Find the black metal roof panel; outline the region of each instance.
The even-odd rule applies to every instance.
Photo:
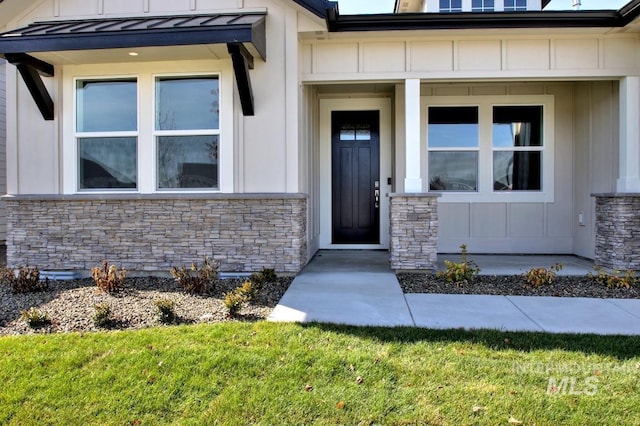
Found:
[[[266,59],[266,32],[265,25],[266,13],[236,13],[224,14],[106,19],[37,22],[25,27],[0,34],[0,54],[74,50],[79,50],[201,44],[230,43],[249,43],[253,45],[262,58]]]

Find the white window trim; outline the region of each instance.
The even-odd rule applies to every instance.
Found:
[[[153,110],[152,114],[153,120],[152,124],[153,144],[153,157],[154,165],[152,173],[153,179],[154,191],[161,193],[180,193],[187,192],[192,193],[207,192],[220,192],[220,189],[163,188],[159,188],[158,177],[157,138],[163,136],[219,136],[218,148],[219,156],[222,149],[221,145],[222,111],[222,76],[218,73],[182,73],[159,73],[153,74],[153,93],[152,97],[153,102],[152,106]],[[217,77],[220,91],[219,98],[219,124],[218,129],[186,130],[157,130],[155,121],[156,117],[156,79],[166,77],[208,77]],[[219,174],[218,179],[219,188],[221,188],[221,156],[218,159],[218,170]]]
[[[114,188],[107,191],[112,192],[123,193],[138,192],[140,185],[139,145],[140,133],[140,109],[137,107],[136,126],[137,130],[131,131],[82,132],[78,131],[77,119],[78,115],[77,92],[77,81],[109,81],[129,79],[130,80],[136,79],[136,103],[140,106],[140,87],[137,75],[117,75],[106,78],[100,77],[82,77],[73,79],[73,141],[75,153],[75,166],[74,170],[75,174],[75,192],[80,193],[87,193],[102,192],[105,190],[88,188],[84,189],[80,188],[80,182],[79,169],[80,165],[79,150],[79,139],[84,138],[107,137],[136,137],[136,162],[137,166],[136,175],[137,177],[136,188]]]
[[[555,164],[555,122],[554,95],[524,95],[522,96],[438,96],[421,98],[422,108],[421,132],[423,151],[421,162],[424,187],[425,192],[437,192],[443,194],[438,202],[465,203],[471,202],[532,203],[554,202],[555,196],[555,184],[554,180]],[[477,106],[479,110],[479,129],[478,192],[448,192],[431,191],[429,187],[428,156],[429,152],[427,136],[428,116],[428,108],[439,106]],[[492,145],[493,111],[493,106],[527,106],[531,105],[543,105],[543,148],[534,147],[523,149],[531,151],[538,150],[543,152],[542,191],[494,191],[492,186],[493,178],[493,155],[494,149]],[[450,151],[458,150],[470,152],[471,148],[454,149],[444,149]]]
[[[135,193],[144,194],[163,193],[233,193],[234,159],[233,135],[234,128],[233,69],[229,60],[216,60],[214,61],[187,61],[135,63],[136,73],[131,73],[132,65],[127,63],[117,64],[71,65],[63,66],[63,104],[74,107],[62,109],[62,135],[61,139],[62,161],[62,188],[64,194],[90,193],[94,194]],[[220,104],[219,133],[219,189],[166,189],[158,190],[156,182],[155,101],[155,76],[210,75],[218,77],[220,90],[219,99]],[[106,80],[118,78],[133,78],[137,79],[138,103],[137,157],[138,173],[137,189],[107,189],[101,190],[79,189],[78,150],[76,135],[76,102],[75,87],[78,80]]]

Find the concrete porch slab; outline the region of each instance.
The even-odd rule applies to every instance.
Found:
[[[546,331],[556,333],[590,333],[602,335],[614,335],[618,334],[633,335],[640,335],[640,323],[637,317],[620,307],[627,303],[617,304],[605,299],[574,298],[536,297],[516,296],[507,296],[511,302]]]
[[[415,322],[416,326],[421,327],[441,329],[494,329],[508,331],[542,331],[541,328],[519,310],[505,296],[463,295],[431,294],[406,294],[406,299]]]
[[[296,278],[269,317],[269,321],[284,322],[319,322],[366,326],[414,326],[411,316],[398,282],[394,274],[390,272],[305,272]]]

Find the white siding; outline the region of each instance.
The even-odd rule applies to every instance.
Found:
[[[618,81],[605,81],[603,82],[582,82],[576,84],[575,97],[575,146],[576,167],[574,173],[575,189],[574,229],[575,235],[574,253],[590,258],[594,256],[595,232],[595,199],[589,194],[615,192],[618,173],[619,105]],[[577,219],[582,211],[585,225],[578,224]]]
[[[470,252],[481,253],[573,253],[573,196],[574,142],[573,83],[535,84],[435,85],[423,85],[422,96],[430,96],[491,95],[553,95],[555,104],[554,131],[555,146],[554,202],[443,202],[439,202],[439,223],[438,252],[458,252],[460,244],[466,244]]]
[[[233,192],[298,192],[300,184],[299,169],[298,122],[295,118],[299,111],[299,74],[297,54],[298,9],[288,3],[275,0],[190,0],[182,1],[154,0],[111,1],[94,0],[50,0],[44,2],[29,15],[21,18],[23,24],[42,19],[98,18],[116,15],[147,15],[173,13],[179,14],[225,12],[241,9],[249,11],[268,10],[267,24],[267,62],[256,58],[255,69],[250,71],[255,104],[255,116],[243,116],[235,84],[233,102],[220,107],[230,109],[233,115],[233,125],[224,130],[233,140],[233,181],[230,187]],[[58,194],[75,185],[62,177],[61,170],[76,166],[63,156],[63,148],[74,142],[69,139],[69,116],[73,116],[72,97],[62,92],[73,76],[65,74],[66,66],[56,63],[56,59],[64,61],[63,55],[51,54],[50,59],[56,66],[56,77],[44,79],[54,100],[57,119],[50,123],[43,120],[20,77],[9,79],[14,94],[17,114],[17,135],[16,164],[11,171],[17,175],[17,194]],[[127,55],[97,68],[107,74],[127,66]],[[231,62],[223,43],[221,62],[231,71]],[[139,68],[147,69],[150,63],[143,63],[129,66],[127,73]],[[87,64],[104,62],[86,52]],[[160,72],[167,67],[159,63],[155,72]],[[167,61],[168,66],[179,65],[180,61]],[[233,73],[229,70],[227,78],[233,79]],[[211,60],[219,59],[210,52]],[[91,77],[99,77],[100,70]],[[63,104],[65,95],[69,103]]]
[[[640,61],[640,44],[636,35],[621,34],[611,35],[584,34],[579,36],[568,34],[545,36],[540,34],[527,36],[506,32],[502,36],[479,32],[473,36],[447,37],[435,31],[427,38],[404,37],[400,40],[390,33],[379,33],[377,38],[371,35],[364,39],[357,39],[352,35],[341,35],[332,40],[306,40],[307,47],[303,50],[303,80],[310,82],[318,82],[348,80],[386,80],[414,78],[448,81],[476,79],[539,79],[616,78],[626,75],[637,75]]]
[[[7,174],[6,165],[6,109],[5,66],[5,61],[0,58],[0,195],[6,194],[6,178]],[[0,199],[0,241],[6,241],[6,211],[4,202]]]

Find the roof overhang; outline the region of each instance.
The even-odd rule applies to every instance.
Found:
[[[303,7],[311,12],[317,16],[321,18],[326,19],[327,15],[327,11],[333,9],[337,9],[338,5],[337,1],[317,0],[292,0],[297,4]]]
[[[636,7],[617,11],[538,11],[516,12],[484,12],[480,13],[466,12],[452,14],[428,13],[381,14],[371,15],[329,15],[328,20],[329,31],[336,32],[415,30],[468,29],[546,28],[617,28],[626,26],[640,14],[640,7]],[[639,0],[629,3],[636,3],[640,3]]]
[[[398,13],[363,15],[340,15],[337,8],[327,9],[327,20],[328,30],[332,32],[418,30],[433,30],[452,29],[456,30],[475,29],[543,28],[618,28],[625,27],[640,16],[640,0],[631,0],[619,10],[579,11],[537,11],[515,12],[494,12],[430,13]],[[546,7],[550,0],[542,0],[542,8]],[[395,10],[399,9],[399,0],[395,1]]]
[[[46,120],[53,119],[53,103],[40,76],[52,76],[55,69],[52,65],[36,57],[58,52],[89,52],[119,49],[152,48],[167,48],[179,46],[227,45],[227,51],[232,60],[244,114],[253,115],[253,99],[248,70],[253,68],[253,61],[256,56],[266,61],[266,12],[256,13],[239,13],[181,16],[170,16],[38,22],[0,35],[0,56],[16,66]]]

